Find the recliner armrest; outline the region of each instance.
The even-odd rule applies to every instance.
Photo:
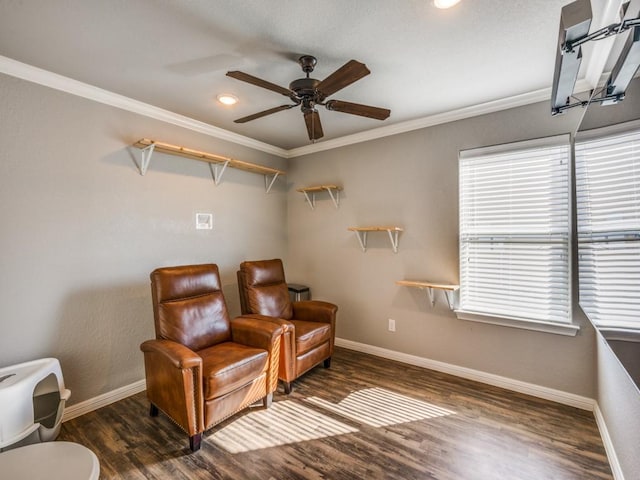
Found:
[[[262,348],[271,352],[275,345],[279,345],[277,341],[283,333],[283,328],[279,323],[271,321],[271,317],[265,317],[261,315],[244,315],[231,320],[232,339],[234,342],[258,348]]]
[[[335,322],[336,313],[338,309],[337,305],[327,302],[315,300],[308,300],[304,301],[293,302],[293,318],[297,320],[322,322],[334,324]]]
[[[202,363],[201,357],[184,345],[169,340],[155,339],[144,341],[140,346],[141,351],[145,353],[156,353],[163,356],[168,362],[178,369],[182,369],[200,367]]]
[[[282,333],[293,333],[295,328],[291,321],[280,318],[263,315],[257,314],[244,314],[241,318],[252,318],[256,319],[260,321],[267,321],[273,323],[282,327]]]
[[[163,411],[192,436],[204,430],[204,408],[202,400],[203,387],[202,382],[202,358],[186,346],[173,341],[162,339],[154,339],[143,342],[140,347],[144,355],[147,393],[147,397],[151,404]]]

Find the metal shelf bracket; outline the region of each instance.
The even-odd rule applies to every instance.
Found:
[[[230,161],[231,160],[227,160],[221,164],[217,164],[209,163],[210,168],[213,176],[215,185],[218,186],[227,167]]]
[[[399,231],[397,230],[387,230],[391,243],[394,254],[398,252],[398,241]]]
[[[151,157],[153,153],[155,147],[155,143],[151,143],[151,144],[141,150],[141,156],[140,173],[143,177],[145,175],[149,165]]]
[[[356,234],[359,242],[361,246],[363,252],[366,252],[367,240],[367,231],[356,231]]]
[[[311,193],[311,198],[309,195],[307,191],[303,191],[303,193],[312,210],[316,209],[315,208],[315,193]]]
[[[267,174],[264,175],[265,181],[265,185],[266,193],[269,193],[276,180],[279,175],[279,171],[278,173],[274,173],[270,181],[269,180],[269,175]]]
[[[447,301],[448,306],[450,310],[454,310],[455,306],[455,291],[449,290],[441,290],[444,294]],[[436,303],[435,293],[435,289],[431,287],[426,288],[428,297],[432,307],[434,307]]]

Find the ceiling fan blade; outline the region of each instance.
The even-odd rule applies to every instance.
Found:
[[[281,94],[288,97],[294,93],[288,89],[251,75],[245,73],[240,71],[228,71],[226,75],[232,78],[252,84]]]
[[[309,139],[312,141],[318,140],[324,136],[321,123],[319,114],[317,110],[313,110],[304,113],[304,117],[308,133]]]
[[[366,65],[355,60],[351,60],[344,65],[320,82],[316,88],[322,95],[325,98],[342,89],[369,74],[370,72],[366,66]]]
[[[382,108],[348,102],[337,100],[331,100],[326,102],[325,106],[328,110],[351,114],[381,120],[388,118],[391,110]]]
[[[235,120],[234,119],[234,123],[245,123],[271,114],[276,113],[280,111],[287,110],[298,105],[295,104],[291,104],[289,105],[284,105],[276,107],[263,111]]]

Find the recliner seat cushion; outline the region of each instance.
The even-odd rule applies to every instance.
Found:
[[[325,323],[295,320],[290,320],[294,324],[295,330],[296,354],[299,356],[320,345],[331,340],[331,325]]]
[[[208,400],[222,396],[239,388],[255,379],[267,370],[268,362],[268,351],[231,342],[225,342],[196,352],[202,357],[202,368],[204,399]]]

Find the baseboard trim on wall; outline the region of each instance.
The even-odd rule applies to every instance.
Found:
[[[594,410],[594,415],[603,443],[612,472],[613,476],[615,480],[625,480],[624,474],[622,470],[616,453],[603,416],[598,404],[596,402]]]
[[[464,367],[454,365],[387,349],[340,338],[335,338],[335,345],[349,349],[421,367],[499,387],[566,405],[589,411],[594,411],[596,403],[593,399],[558,390],[512,379]]]
[[[121,400],[145,390],[146,388],[146,381],[143,379],[128,385],[124,386],[106,393],[71,406],[65,408],[62,420],[64,422],[80,416]]]

